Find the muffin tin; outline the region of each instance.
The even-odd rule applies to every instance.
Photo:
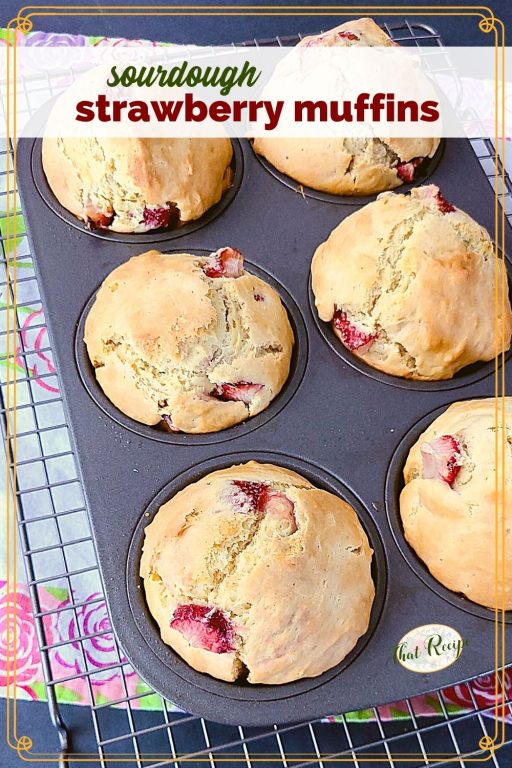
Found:
[[[41,166],[39,140],[21,139],[18,145],[19,185],[45,307],[52,347],[55,352],[113,625],[128,660],[153,688],[188,711],[220,722],[248,725],[294,722],[409,697],[494,669],[493,613],[447,591],[434,581],[403,540],[397,505],[405,456],[422,429],[453,401],[494,395],[494,364],[476,366],[450,381],[421,385],[381,374],[350,357],[316,316],[310,293],[309,272],[313,251],[342,219],[363,204],[303,195],[283,183],[256,158],[248,141],[235,142],[235,186],[217,208],[189,229],[136,235],[90,233],[61,209],[46,184]],[[194,671],[159,639],[158,630],[147,609],[137,567],[145,528],[160,506],[180,488],[212,470],[252,459],[290,466],[317,485],[339,494],[357,509],[375,552],[373,567],[377,593],[368,632],[342,663],[319,677],[280,686],[251,686],[246,683],[228,684]],[[230,244],[244,252],[247,269],[269,281],[280,293],[294,327],[296,343],[290,380],[268,409],[246,423],[211,435],[175,435],[138,424],[119,413],[106,399],[97,384],[82,343],[84,316],[95,292],[108,273],[125,260],[154,246],[163,251],[209,252]],[[438,184],[446,198],[469,213],[492,232],[494,225],[494,194],[468,141],[449,138],[429,181]],[[410,629],[428,623],[449,624],[469,642],[457,662],[439,672],[419,675],[394,662],[394,647]]]

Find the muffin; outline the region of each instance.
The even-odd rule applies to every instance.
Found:
[[[173,431],[195,433],[214,432],[241,422],[265,409],[281,389],[288,376],[294,338],[287,313],[276,291],[261,279],[245,271],[241,252],[225,246],[209,256],[194,256],[186,253],[166,254],[153,250],[134,257],[111,272],[102,284],[86,320],[84,339],[99,384],[112,403],[130,418],[147,425],[160,424]]]
[[[254,140],[254,149],[280,171],[302,184],[327,193],[356,196],[373,194],[398,187],[404,183],[413,182],[415,174],[426,159],[434,155],[439,145],[439,138],[361,138],[352,137],[328,138],[315,138],[259,137]],[[371,46],[388,47],[398,45],[369,17],[344,23],[320,35],[304,38],[298,45],[303,47],[320,46]]]
[[[231,683],[242,677],[252,683],[279,684],[317,675],[341,662],[367,630],[375,590],[371,575],[372,551],[354,510],[337,496],[316,488],[295,472],[274,465],[251,462],[214,472],[182,490],[160,508],[152,523],[147,527],[140,569],[149,608],[159,626],[162,639],[195,669]]]
[[[124,233],[139,233],[160,228],[172,227],[199,218],[218,201],[231,183],[232,146],[228,138],[205,138],[197,139],[175,138],[162,139],[152,138],[53,138],[48,136],[43,139],[42,150],[43,168],[49,185],[60,204],[93,229],[103,229]]]
[[[316,250],[312,264],[312,287],[320,319],[331,323],[341,343],[370,366],[392,375],[415,380],[436,380],[449,379],[462,368],[475,362],[491,360],[495,355],[497,341],[508,350],[511,333],[511,311],[508,297],[503,312],[496,307],[496,274],[500,285],[507,278],[503,261],[495,258],[493,245],[486,230],[465,213],[446,201],[435,185],[414,188],[410,194],[383,193],[376,200],[347,217]]]
[[[496,423],[496,401],[492,398],[454,403],[430,425],[410,451],[404,470],[405,486],[400,497],[400,510],[405,538],[436,579],[450,590],[461,593],[474,602],[490,608],[500,607],[503,591],[505,610],[512,609],[512,581],[498,577],[498,602],[496,606],[496,566],[500,575],[503,564],[500,554],[496,564],[495,545],[497,532],[504,531],[504,549],[505,567],[509,569],[512,557],[512,397],[505,399],[505,419]],[[505,442],[505,453],[503,457],[503,438]],[[496,438],[499,450],[496,456]]]

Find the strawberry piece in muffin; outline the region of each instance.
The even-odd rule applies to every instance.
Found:
[[[238,511],[253,513],[263,516],[268,515],[285,524],[287,529],[287,533],[291,534],[297,531],[297,526],[294,511],[294,503],[282,492],[272,489],[270,484],[236,480],[231,483],[236,489],[231,498]]]
[[[249,405],[257,393],[263,389],[263,385],[242,381],[235,383],[223,383],[216,386],[210,396],[222,401],[238,401]]]
[[[176,225],[179,221],[179,211],[175,205],[168,203],[166,207],[150,207],[146,206],[143,211],[143,219],[141,223],[145,225],[147,229],[151,229],[168,228],[171,224]]]
[[[441,213],[445,214],[457,211],[455,206],[448,202],[441,193],[439,189],[436,185],[432,184],[430,185],[424,186],[417,188],[416,192],[418,198],[434,201]]]
[[[193,604],[179,604],[174,612],[170,624],[171,628],[181,633],[193,647],[201,648],[216,653],[227,653],[235,650],[234,633],[232,624],[228,617],[220,610],[212,607]]]
[[[171,415],[167,414],[162,414],[163,426],[167,431],[177,433],[182,431],[174,425]]]
[[[84,205],[83,214],[83,219],[85,220],[87,228],[91,230],[100,229],[107,229],[111,224],[115,217],[115,213],[111,207],[106,210],[102,210],[93,203],[89,201]]]
[[[358,328],[348,320],[346,312],[338,309],[334,314],[333,323],[334,327],[339,333],[343,342],[352,352],[368,346],[377,338],[378,333],[369,334]]]
[[[438,191],[436,196],[436,200],[439,210],[444,214],[456,211],[456,207],[450,203],[446,201],[446,200],[442,195],[440,191]]]
[[[347,30],[342,30],[344,31],[339,31],[337,34],[340,39],[345,39],[351,41],[358,41],[360,40],[359,36],[354,33]]]
[[[222,277],[229,278],[237,278],[242,276],[244,272],[243,265],[243,256],[239,250],[231,247],[224,247],[211,254],[207,261],[203,266],[203,270],[207,277],[214,278],[218,278]]]
[[[297,525],[294,510],[294,504],[284,493],[268,489],[263,495],[262,503],[263,509],[263,514],[271,517],[283,524],[287,535],[291,535],[297,531]]]
[[[266,484],[253,481],[234,480],[232,483],[236,490],[231,496],[232,503],[237,507],[237,511],[254,513],[261,512],[261,500],[268,487]]]
[[[423,443],[420,450],[423,461],[423,477],[426,479],[437,479],[446,483],[452,488],[461,469],[462,463],[462,447],[459,441],[454,437],[450,435],[444,435],[429,442]]]
[[[398,163],[395,167],[397,175],[403,182],[408,183],[413,181],[416,169],[421,165],[424,159],[423,157],[418,157],[411,160],[412,161]]]

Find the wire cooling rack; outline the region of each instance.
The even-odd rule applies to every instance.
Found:
[[[254,762],[277,763],[287,766],[321,765],[337,758],[355,766],[385,764],[393,768],[446,765],[448,761],[426,758],[433,753],[457,756],[448,762],[465,768],[477,754],[478,740],[494,730],[494,721],[488,717],[493,708],[480,708],[470,687],[464,684],[460,687],[469,705],[465,714],[449,715],[449,705],[438,690],[431,694],[437,716],[420,718],[415,698],[402,703],[410,719],[386,722],[374,708],[372,722],[357,722],[343,715],[334,723],[315,721],[287,727],[247,728],[220,725],[182,712],[143,685],[133,687],[134,673],[112,633],[106,614],[90,628],[84,621],[84,608],[105,612],[103,590],[64,410],[29,245],[19,220],[16,253],[7,253],[4,218],[0,218],[1,243],[0,266],[0,363],[1,425],[4,438],[11,442],[16,433],[17,451],[16,472],[11,464],[16,492],[19,536],[35,618],[51,718],[57,730],[62,751],[61,764],[73,765],[74,734],[68,731],[57,694],[59,685],[78,679],[84,680],[89,704],[81,710],[94,737],[98,762],[105,766],[116,765],[123,754],[124,763],[146,768],[189,762],[200,764],[205,761],[213,768],[225,761],[251,767]],[[436,31],[427,26],[403,22],[384,26],[392,38],[403,45],[437,46],[442,57],[436,60],[436,70],[450,74],[449,61]],[[103,702],[97,683],[106,676],[118,678],[121,694],[115,703],[120,708],[113,725],[111,703]],[[471,143],[489,179],[494,184],[494,147],[488,139],[478,139]],[[17,350],[7,359],[7,302],[13,305],[12,276],[14,261],[17,269],[16,330],[10,331],[10,350]],[[50,616],[74,626],[68,640],[56,642],[46,630]],[[491,758],[491,764],[499,768],[512,764],[512,727],[508,727],[506,746]],[[0,203],[6,203],[6,162],[13,149],[6,146],[0,153]],[[54,609],[43,605],[42,594],[63,589],[70,598]],[[96,642],[108,648],[110,662],[98,669],[90,652]],[[5,406],[6,381],[13,380],[13,370],[17,385],[17,408]],[[512,186],[508,177],[500,200],[512,224]],[[74,659],[66,677],[55,673],[55,660],[58,655]],[[295,37],[250,42],[246,45],[289,45],[298,42]],[[24,93],[28,113],[38,108],[37,94]],[[144,697],[156,697],[157,710],[141,711]],[[508,713],[512,718],[512,700],[507,696]],[[87,600],[80,585],[87,580]],[[415,754],[418,762],[405,761]]]

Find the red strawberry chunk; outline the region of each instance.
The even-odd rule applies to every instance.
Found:
[[[460,443],[451,435],[444,435],[429,442],[423,443],[420,448],[423,461],[423,477],[426,479],[435,479],[440,480],[446,483],[452,488],[462,466],[462,448]]]
[[[450,203],[446,201],[446,200],[442,195],[439,189],[436,196],[436,200],[439,210],[444,214],[456,211],[456,207]]]
[[[301,43],[302,47],[317,47],[323,45],[326,38],[326,34],[322,34],[315,37],[313,37],[309,40]]]
[[[454,206],[445,199],[436,185],[431,184],[431,185],[424,186],[417,188],[417,195],[422,199],[433,201],[437,204],[438,209],[444,214],[456,211],[456,207]]]
[[[348,348],[353,351],[357,350],[369,345],[378,337],[378,333],[369,334],[359,329],[348,320],[347,315],[343,310],[336,310],[333,320],[334,328],[340,333],[341,339]]]
[[[252,296],[254,296],[255,301],[259,302],[263,302],[265,300],[263,295],[256,293]]]
[[[283,524],[288,535],[295,533],[297,529],[296,519],[294,513],[294,504],[284,493],[268,489],[262,495],[261,503],[263,507],[263,514],[270,516]]]
[[[246,513],[255,513],[261,516],[269,515],[275,520],[283,523],[289,535],[298,531],[294,511],[294,503],[282,492],[274,490],[268,484],[251,481],[233,480],[232,484],[236,489],[231,498],[238,511]]]
[[[342,39],[346,39],[350,41],[359,41],[360,39],[358,35],[347,30],[345,31],[341,31],[337,33],[340,38]]]
[[[179,219],[179,213],[177,207],[169,203],[166,207],[145,207],[143,211],[143,219],[142,223],[149,229],[167,228],[171,223],[171,219],[177,219],[172,223],[176,224]]]
[[[235,383],[223,383],[217,385],[210,395],[222,401],[240,401],[248,405],[250,404],[257,393],[262,390],[264,385],[251,383],[249,382],[242,381]]]
[[[162,414],[162,419],[167,429],[172,432],[180,432],[181,430],[175,426],[170,415],[168,414]]]
[[[232,278],[237,278],[243,275],[243,255],[237,249],[229,247],[224,247],[211,254],[207,261],[203,266],[203,270],[206,275],[211,278],[217,278],[221,277]]]
[[[237,507],[237,511],[255,513],[261,513],[263,501],[269,489],[269,485],[252,481],[234,480],[232,483],[236,490],[231,497],[233,504]]]
[[[395,168],[397,174],[400,179],[405,182],[411,182],[413,181],[416,168],[420,166],[424,159],[422,156],[417,158],[413,158],[411,161],[397,164]]]
[[[226,615],[220,610],[212,607],[193,604],[179,604],[174,612],[170,624],[171,628],[181,633],[192,646],[220,654],[235,651],[235,641],[232,623]]]
[[[106,229],[111,225],[115,215],[112,209],[105,212],[98,209],[91,205],[89,205],[85,210],[85,218],[87,227],[92,230],[97,229]]]

